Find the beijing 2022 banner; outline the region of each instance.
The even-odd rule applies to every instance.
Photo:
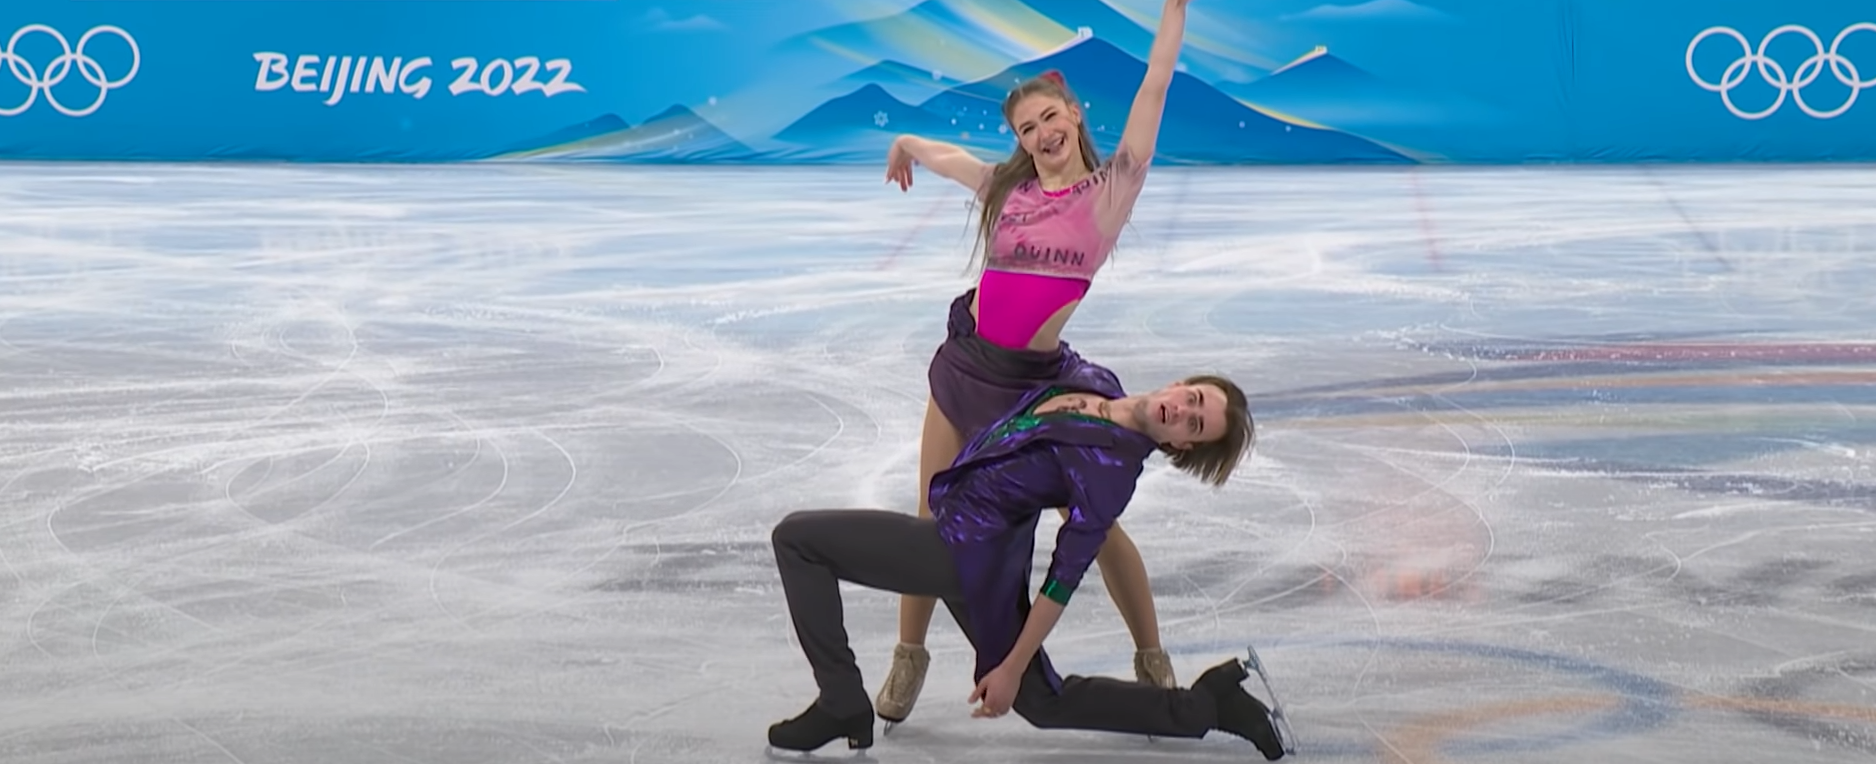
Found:
[[[1115,145],[1154,34],[1161,0],[622,0],[582,2],[475,0],[269,0],[6,0],[0,3],[0,158],[360,161],[562,161],[755,163],[880,162],[893,135],[911,133],[965,144],[989,159],[1013,146],[999,112],[1001,97],[1020,79],[1058,68],[1082,101],[1104,151]],[[1167,163],[1381,163],[1680,160],[1864,160],[1876,158],[1876,104],[1862,94],[1876,84],[1876,4],[1843,0],[1637,2],[1626,0],[1192,0],[1181,71],[1171,89],[1158,155]]]

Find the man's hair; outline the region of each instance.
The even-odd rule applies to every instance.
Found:
[[[1165,449],[1173,466],[1191,474],[1214,486],[1222,486],[1236,467],[1250,453],[1255,441],[1255,423],[1248,406],[1247,397],[1241,388],[1227,378],[1215,375],[1196,375],[1182,381],[1187,385],[1210,385],[1219,388],[1226,395],[1225,434],[1216,440],[1195,444],[1192,448],[1184,450]]]

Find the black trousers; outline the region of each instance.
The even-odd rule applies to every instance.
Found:
[[[845,630],[840,580],[880,590],[942,599],[964,633],[977,644],[964,609],[954,562],[933,521],[907,514],[873,510],[818,510],[792,513],[774,528],[772,542],[793,625],[820,690],[816,703],[840,718],[871,712],[871,704]],[[1041,660],[1032,660],[1023,677],[1012,710],[1036,727],[1111,731],[1171,737],[1200,738],[1217,723],[1216,702],[1208,693],[1186,689],[1169,689],[1106,677],[1064,676],[1062,692],[1057,693],[1044,675]]]

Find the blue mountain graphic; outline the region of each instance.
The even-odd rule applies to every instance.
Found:
[[[1328,52],[1327,47],[1319,47],[1263,79],[1249,84],[1223,86],[1230,94],[1258,106],[1318,124],[1342,129],[1361,130],[1365,128],[1453,124],[1458,117],[1484,115],[1487,109],[1458,95],[1432,97],[1388,82]]]
[[[896,99],[903,102],[917,102],[962,83],[957,79],[889,59],[844,76],[832,84],[836,87],[853,88],[869,85],[879,86]]]
[[[609,113],[588,121],[561,129],[533,141],[534,145],[555,145],[582,140],[596,136],[630,129],[631,125],[618,115]]]
[[[844,154],[862,154],[883,161],[885,151],[896,136],[905,133],[931,135],[941,133],[949,129],[945,121],[912,105],[899,101],[877,84],[868,84],[852,93],[826,102],[775,135],[776,140]]]
[[[503,157],[527,155],[544,147],[551,147],[574,143],[590,138],[629,129],[629,123],[617,115],[609,113],[587,121],[559,129],[549,133],[513,143],[507,148],[497,153]]]
[[[976,42],[999,37],[998,24],[1021,26],[1029,33],[1039,33],[1032,20],[1038,15],[1067,30],[1090,29],[1093,35],[1144,56],[1150,48],[1156,31],[1130,19],[1102,0],[926,0],[895,14],[817,29],[792,36],[774,46],[772,54],[812,57],[834,49],[860,55],[886,55],[888,51],[905,50],[908,40],[931,41],[912,46],[917,50],[935,42],[954,53],[961,50],[996,55],[1008,52],[1003,46]],[[1243,80],[1263,75],[1269,67],[1243,62],[1187,46],[1181,59],[1196,70],[1220,77]],[[897,97],[907,97],[896,89],[888,87]]]
[[[1157,159],[1172,162],[1308,162],[1409,163],[1413,160],[1372,141],[1330,130],[1283,122],[1249,107],[1204,82],[1184,73],[1174,74],[1156,148]],[[1146,64],[1098,38],[1091,38],[1039,60],[1021,63],[989,78],[954,88],[921,104],[925,110],[957,123],[958,129],[995,132],[1003,122],[1001,103],[1012,87],[1049,69],[1060,69],[1083,107],[1098,147],[1106,155],[1118,144],[1135,93],[1146,72]],[[1001,143],[1007,147],[1014,141],[1006,135]]]
[[[549,145],[500,157],[505,159],[522,158],[641,162],[717,162],[756,158],[758,154],[686,107],[674,105],[638,126],[601,133],[563,143]],[[581,126],[560,131],[569,132]]]

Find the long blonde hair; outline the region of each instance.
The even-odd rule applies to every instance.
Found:
[[[970,267],[980,270],[986,264],[1004,204],[1013,190],[1022,183],[1039,178],[1033,157],[1019,143],[1008,159],[994,166],[991,177],[984,191],[977,217],[978,233]],[[1030,96],[1041,95],[1058,99],[1072,108],[1079,110],[1079,105],[1059,71],[1053,70],[1021,83],[1007,95],[1002,105],[1002,113],[1007,124],[1013,117],[1013,109],[1022,101]],[[1084,113],[1078,129],[1078,144],[1085,169],[1092,172],[1098,166],[1099,157]]]

